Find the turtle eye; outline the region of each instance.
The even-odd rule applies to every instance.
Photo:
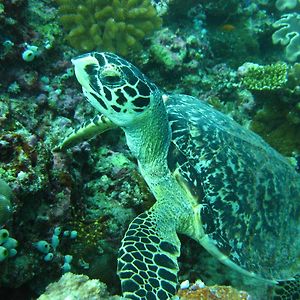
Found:
[[[102,79],[105,84],[109,84],[111,85],[116,84],[120,82],[120,76],[116,75],[106,75],[108,76],[104,76],[103,79]]]
[[[103,71],[102,69],[101,76],[101,81],[105,86],[105,84],[110,85],[114,85],[119,84],[122,80],[120,71],[113,65],[107,65]]]

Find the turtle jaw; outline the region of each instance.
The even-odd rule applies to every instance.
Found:
[[[86,53],[88,54],[81,55],[71,60],[72,64],[74,65],[75,75],[78,81],[86,91],[91,92],[93,91],[89,83],[90,81],[90,77],[86,70],[86,66],[92,65],[96,67],[97,68],[99,68],[99,63],[95,57],[93,57],[90,53]]]

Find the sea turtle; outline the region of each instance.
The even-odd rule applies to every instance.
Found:
[[[257,278],[267,283],[276,284],[281,280],[289,280],[293,292],[282,289],[280,299],[294,299],[299,291],[300,255],[300,177],[287,160],[274,150],[256,134],[244,128],[228,117],[201,100],[186,95],[176,94],[166,95],[131,63],[112,53],[102,52],[92,52],[74,58],[75,74],[82,88],[87,101],[102,115],[95,118],[70,134],[57,149],[62,150],[84,139],[118,126],[124,131],[129,149],[136,158],[141,173],[157,201],[152,208],[136,217],[129,226],[121,245],[118,260],[118,272],[124,297],[131,299],[169,299],[176,293],[178,265],[177,259],[180,254],[180,243],[177,233],[185,234],[198,242],[210,253],[226,265],[246,275]]]

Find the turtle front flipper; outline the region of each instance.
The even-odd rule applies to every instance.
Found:
[[[110,129],[116,128],[116,127],[113,122],[111,122],[108,118],[103,115],[97,115],[92,119],[82,124],[77,128],[76,129],[72,129],[64,140],[56,147],[52,150],[57,152],[59,151],[63,151],[85,140],[87,140]]]
[[[118,274],[120,278],[123,296],[129,299],[162,300],[169,299],[176,294],[178,265],[177,259],[180,254],[180,243],[175,230],[165,230],[164,221],[157,218],[155,213],[151,210],[141,214],[134,219],[130,225],[122,241],[121,247],[119,251],[118,266]]]
[[[279,284],[274,287],[274,291],[272,297],[273,300],[291,300],[300,299],[300,273],[293,277],[295,278],[293,279],[284,281],[280,281],[277,283]]]

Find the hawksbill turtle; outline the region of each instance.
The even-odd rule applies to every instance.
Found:
[[[86,99],[100,114],[68,135],[57,149],[63,150],[84,139],[89,138],[112,128],[119,127],[124,131],[129,149],[137,160],[140,172],[157,201],[150,209],[136,217],[131,223],[121,243],[118,260],[118,272],[124,297],[131,299],[163,300],[169,299],[176,293],[178,266],[177,258],[180,254],[180,242],[177,233],[185,234],[198,242],[210,253],[226,265],[244,274],[270,284],[278,284],[282,286],[276,299],[297,299],[296,294],[300,295],[299,283],[300,265],[300,177],[287,160],[278,153],[256,134],[244,128],[228,117],[201,100],[187,95],[175,94],[166,95],[151,81],[133,65],[115,54],[106,52],[91,52],[72,59],[75,69],[75,74],[81,86]]]

